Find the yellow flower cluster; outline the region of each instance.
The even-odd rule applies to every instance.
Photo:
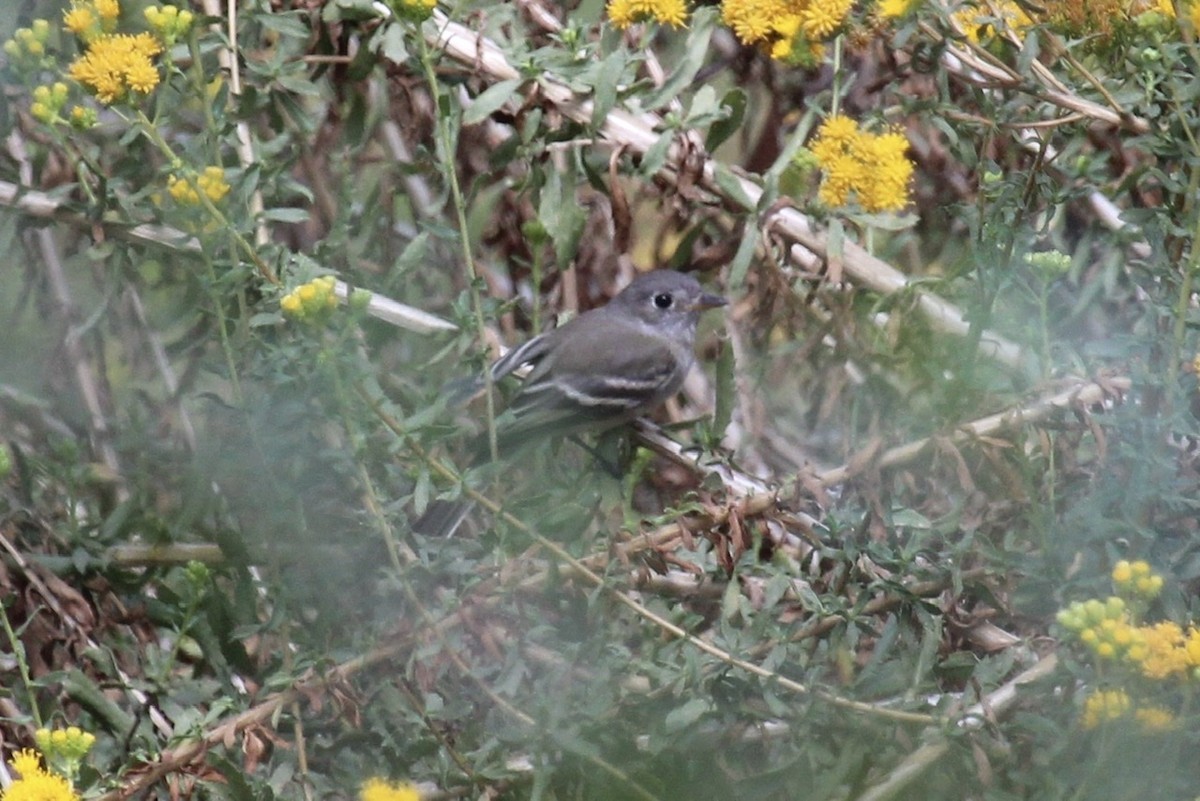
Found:
[[[89,43],[87,51],[70,65],[68,72],[70,77],[89,88],[102,103],[110,104],[124,98],[130,90],[143,93],[151,92],[159,84],[160,76],[151,59],[162,51],[162,44],[150,33],[135,34],[113,34],[101,36]]]
[[[41,751],[50,767],[56,772],[65,776],[71,784],[77,778],[84,758],[96,741],[95,736],[75,726],[52,730],[41,728],[36,731],[34,736],[37,747]]]
[[[1112,578],[1115,588],[1120,595],[1130,598],[1141,598],[1149,601],[1158,596],[1163,586],[1163,578],[1159,575],[1154,574],[1149,564],[1141,560],[1131,562],[1127,560],[1119,560],[1112,570]]]
[[[10,764],[20,777],[11,783],[0,797],[5,801],[79,801],[80,797],[73,789],[69,781],[62,776],[49,772],[43,768],[37,753],[29,749],[23,749],[12,756]]]
[[[334,290],[336,281],[333,276],[321,276],[297,287],[280,299],[280,306],[284,314],[299,321],[313,322],[319,321],[337,306],[337,298]]]
[[[11,65],[20,69],[34,70],[41,68],[46,52],[46,46],[50,32],[49,22],[44,19],[35,19],[29,28],[17,28],[12,38],[4,42],[3,50]]]
[[[199,205],[201,201],[197,189],[214,203],[221,201],[230,190],[230,186],[225,179],[224,169],[219,166],[207,166],[195,179],[195,188],[192,182],[183,177],[173,175],[168,178],[168,192],[175,201],[187,205]]]
[[[1074,603],[1059,612],[1057,618],[1058,623],[1076,635],[1080,641],[1099,657],[1106,660],[1120,660],[1137,665],[1147,656],[1146,645],[1142,630],[1131,622],[1128,608],[1124,600],[1114,595],[1103,601],[1096,599]]]
[[[1200,631],[1191,626],[1186,633],[1180,625],[1172,621],[1164,621],[1156,624],[1140,627],[1145,645],[1146,655],[1141,661],[1141,672],[1147,677],[1153,679],[1165,679],[1171,677],[1186,677],[1193,674],[1195,668],[1200,667]]]
[[[70,8],[64,12],[64,27],[85,43],[90,43],[115,31],[120,11],[118,0],[72,0]]]
[[[721,11],[723,20],[743,43],[763,47],[773,58],[809,66],[818,63],[822,56],[821,42],[828,40],[843,29],[854,4],[852,0],[722,0]]]
[[[1159,732],[1173,729],[1176,723],[1175,715],[1165,708],[1156,706],[1135,706],[1132,699],[1124,690],[1100,690],[1089,695],[1084,702],[1081,723],[1084,729],[1092,729],[1102,724],[1130,718],[1130,713],[1143,732]]]
[[[685,24],[688,11],[685,0],[609,0],[607,10],[610,20],[617,28],[624,29],[635,23],[648,22],[655,22],[679,27]]]
[[[144,16],[153,31],[164,43],[167,48],[171,47],[177,39],[189,30],[194,20],[194,14],[189,10],[181,10],[172,5],[150,6],[144,10]]]
[[[913,171],[913,165],[906,156],[908,145],[906,137],[896,130],[875,134],[862,130],[856,121],[842,115],[835,115],[828,118],[819,129],[810,149],[825,175],[818,193],[819,200],[831,206],[845,206],[853,193],[866,211],[873,212],[902,209],[909,201],[908,187]]]
[[[404,783],[393,784],[381,778],[370,778],[362,785],[359,796],[361,801],[420,801],[420,794],[416,787],[410,784]]]
[[[1092,693],[1085,699],[1082,720],[1083,728],[1093,729],[1101,723],[1121,718],[1127,715],[1132,709],[1132,701],[1126,692],[1122,690],[1103,690]]]
[[[60,119],[60,113],[68,98],[68,86],[62,82],[57,82],[50,86],[41,85],[35,88],[33,92],[33,102],[30,108],[30,112],[34,118],[44,123],[49,124]]]
[[[1102,659],[1121,661],[1136,669],[1144,677],[1156,680],[1176,678],[1200,677],[1200,630],[1193,626],[1186,629],[1172,621],[1138,625],[1131,604],[1136,606],[1157,596],[1163,587],[1163,577],[1153,573],[1147,562],[1122,560],[1113,567],[1112,578],[1117,591],[1129,599],[1113,596],[1103,601],[1096,599],[1074,603],[1058,613],[1057,620],[1066,629],[1076,635],[1081,642]]]
[[[969,3],[953,13],[954,20],[970,41],[977,44],[984,40],[991,39],[998,34],[992,23],[1000,21],[1005,28],[1019,35],[1034,24],[1034,20],[1013,0],[1000,0],[994,3]]]
[[[60,758],[66,760],[79,761],[89,752],[97,739],[92,733],[84,731],[76,726],[70,726],[65,729],[58,729],[52,730],[41,728],[36,731],[34,736],[37,746],[48,759]]]

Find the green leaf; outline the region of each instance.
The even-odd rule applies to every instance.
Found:
[[[686,45],[687,49],[683,58],[673,73],[667,77],[663,84],[643,97],[642,104],[645,110],[654,110],[677,98],[691,83],[700,69],[706,62],[710,53],[709,43],[715,27],[716,9],[706,7],[697,9],[689,22],[690,30]]]
[[[302,22],[298,12],[274,12],[255,15],[254,19],[265,28],[290,37],[300,39],[307,39],[311,33],[310,27]]]
[[[728,115],[714,122],[707,133],[705,144],[706,149],[711,152],[715,150],[731,136],[739,130],[744,120],[747,103],[747,95],[743,90],[735,88],[726,93],[721,102],[721,106],[729,110]]]
[[[667,130],[661,134],[658,140],[646,151],[641,160],[640,169],[643,175],[652,176],[656,174],[665,162],[671,144],[674,140],[675,130]]]
[[[692,698],[667,714],[664,723],[666,730],[670,732],[676,732],[689,727],[701,718],[709,710],[709,701],[705,698]]]
[[[268,221],[288,223],[299,223],[306,222],[310,217],[308,210],[299,208],[289,207],[276,208],[269,209],[263,212],[263,219]]]
[[[744,227],[743,238],[731,262],[729,270],[729,285],[731,290],[739,290],[744,284],[749,265],[755,253],[760,234],[760,228],[755,223],[755,217],[749,216]]]
[[[509,79],[493,85],[476,97],[468,108],[463,112],[463,125],[473,125],[483,121],[507,102],[522,84],[523,79]]]
[[[393,23],[386,26],[382,35],[375,37],[378,44],[378,48],[383,57],[395,63],[403,63],[407,61],[409,56],[405,33],[405,27],[398,23]]]
[[[575,194],[575,181],[564,181],[564,176],[558,171],[548,172],[546,183],[542,189],[538,218],[543,224],[553,243],[558,266],[566,267],[574,256],[586,219],[586,214],[580,206]]]
[[[748,211],[754,209],[756,205],[746,192],[743,186],[743,180],[732,171],[727,165],[717,163],[714,170],[714,179],[717,185],[728,198],[736,202]]]
[[[735,364],[732,345],[726,340],[721,342],[721,348],[716,367],[716,401],[713,422],[713,430],[718,437],[723,436],[732,419],[733,410],[736,404],[735,379]]]
[[[593,88],[593,107],[591,121],[593,127],[599,128],[616,103],[619,85],[628,61],[628,55],[624,49],[619,49],[603,59],[596,73],[597,79]]]

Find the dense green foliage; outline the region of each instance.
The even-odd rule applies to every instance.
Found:
[[[1153,11],[1113,5],[1106,31],[1071,3],[1049,3],[1042,19],[955,15],[934,3],[862,3],[797,64],[740,42],[716,4],[695,4],[685,25],[612,25],[600,0],[456,4],[429,15],[422,3],[294,0],[195,3],[191,20],[123,0],[113,31],[159,37],[124,43],[114,85],[78,60],[99,52],[58,2],[22,0],[0,7],[5,60],[0,169],[0,524],[0,743],[32,747],[34,729],[76,724],[97,738],[76,785],[88,797],[348,798],[373,775],[473,798],[1194,798],[1197,778],[1196,660],[1166,677],[1097,657],[1055,622],[1068,603],[1109,596],[1118,560],[1146,560],[1162,578],[1161,594],[1130,602],[1131,623],[1174,621],[1188,637],[1200,578],[1195,232],[1200,224],[1200,88],[1192,6]],[[639,269],[692,269],[732,304],[704,320],[697,348],[703,376],[655,419],[686,448],[672,456],[656,430],[585,443],[544,442],[500,466],[468,466],[468,444],[502,403],[457,398],[494,356],[555,318],[602,304]],[[844,197],[830,192],[831,152],[814,145],[836,114],[857,120],[871,143],[907,136],[913,175],[904,212],[865,211],[866,185],[896,161],[871,161]],[[411,525],[433,500],[467,496],[483,508],[451,539],[415,534]],[[1170,710],[1155,728],[1129,711],[1095,725],[1081,714],[1099,689],[1124,691],[1141,709]]]

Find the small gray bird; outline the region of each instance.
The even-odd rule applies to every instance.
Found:
[[[527,364],[533,367],[506,411],[496,418],[497,453],[503,458],[527,444],[549,436],[602,431],[616,427],[658,406],[678,392],[693,363],[696,326],[702,311],[727,304],[726,298],[705,292],[695,277],[666,269],[640,275],[606,305],[584,313],[561,326],[534,337],[496,361],[490,369],[495,382]],[[455,530],[471,506],[463,503],[435,502],[413,526],[418,533],[447,535]],[[489,460],[491,450],[486,432],[474,445],[473,463]]]
[[[529,440],[584,431],[599,432],[621,424],[661,404],[678,392],[694,361],[694,345],[697,322],[702,311],[727,304],[725,298],[705,292],[694,276],[664,269],[639,276],[607,305],[581,314],[564,325],[537,336],[497,360],[490,370],[497,381],[527,363],[533,367],[506,413],[497,418],[498,451],[503,454]]]

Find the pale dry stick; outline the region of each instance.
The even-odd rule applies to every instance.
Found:
[[[1070,408],[1077,404],[1095,404],[1129,391],[1133,382],[1127,377],[1111,377],[1102,382],[1082,383],[1048,397],[1039,399],[1026,406],[994,414],[959,426],[949,435],[951,442],[956,444],[987,436],[1044,418],[1055,412]],[[873,468],[883,469],[910,461],[935,443],[935,437],[927,437],[886,451],[871,463]],[[818,474],[817,479],[825,486],[839,484],[854,476],[856,470],[849,464]]]
[[[116,495],[123,502],[129,498],[129,490],[124,484],[120,461],[113,445],[99,377],[83,352],[75,326],[75,307],[71,290],[53,233],[49,228],[38,227],[32,236],[40,251],[54,301],[62,316],[66,331],[63,341],[64,349],[75,375],[76,382],[89,417],[89,425],[97,454],[116,482]],[[7,146],[11,156],[18,162],[19,175],[24,185],[28,186],[33,184],[33,166],[25,147],[24,137],[14,129],[7,138]]]
[[[957,336],[969,336],[971,327],[962,311],[946,300],[921,289],[905,275],[852,242],[843,242],[841,259],[844,272],[860,286],[888,295],[906,291],[916,293],[919,308],[935,328]],[[517,79],[520,75],[495,43],[436,11],[430,43],[461,63],[498,81]],[[725,200],[729,205],[749,210],[757,208],[764,192],[758,183],[705,156],[699,163],[698,182],[705,190]],[[661,136],[655,130],[662,122],[656,115],[632,113],[618,106],[610,111],[601,127],[601,136],[616,145],[625,145],[634,155],[644,155]],[[824,233],[816,231],[807,217],[797,209],[782,208],[775,211],[771,222],[775,230],[824,258],[829,258],[828,239]],[[541,100],[555,105],[563,114],[580,123],[590,124],[593,110],[591,101],[580,99],[567,87],[544,75],[538,82]],[[1020,348],[999,335],[986,331],[980,336],[980,353],[1014,369],[1024,362]],[[670,181],[678,178],[675,166],[684,154],[679,144],[673,142],[659,176]]]
[[[190,415],[182,401],[178,396],[179,390],[178,376],[168,357],[160,337],[149,324],[141,298],[136,286],[131,283],[126,287],[126,294],[137,322],[150,349],[154,363],[170,398],[175,400],[175,411],[179,418],[179,422],[185,442],[189,450],[195,452],[197,445],[195,430]]]
[[[1052,675],[1058,666],[1056,654],[1050,653],[1024,671],[989,694],[978,703],[969,708],[957,724],[961,729],[974,730],[982,728],[985,723],[1008,711],[1018,699],[1021,687]],[[885,801],[896,797],[919,775],[948,752],[951,744],[943,733],[931,742],[921,745],[892,770],[885,779],[858,796],[856,801]]]
[[[1076,404],[1096,404],[1130,391],[1133,382],[1127,377],[1115,376],[1097,382],[1081,383],[1021,407],[987,416],[960,426],[948,434],[951,442],[957,444],[988,436],[1024,424],[1034,422]],[[775,488],[726,464],[699,466],[682,452],[682,446],[648,428],[634,428],[643,443],[693,469],[710,469],[720,478],[734,502],[724,510],[696,523],[697,528],[723,524],[733,509],[746,516],[757,515],[775,507],[779,498],[787,495],[790,487],[797,485],[800,479],[793,477]],[[684,523],[672,522],[645,534],[614,546],[616,558],[627,559],[642,551],[668,547],[685,534]],[[870,464],[883,468],[893,467],[913,460],[934,444],[934,438],[925,438],[887,450]],[[817,474],[814,479],[822,486],[830,487],[844,482],[856,474],[855,468],[848,464]],[[593,569],[603,569],[611,557],[606,553],[587,558],[587,565]],[[799,523],[812,529],[821,528],[818,522],[805,515],[799,517]]]
[[[105,552],[104,558],[115,564],[129,567],[138,566],[155,566],[185,564],[193,561],[211,565],[222,564],[225,560],[225,556],[219,545],[206,543],[181,543],[162,545],[153,545],[130,543],[110,547]]]
[[[66,325],[66,331],[63,341],[64,350],[74,372],[77,385],[89,418],[89,428],[92,433],[92,443],[101,461],[111,473],[119,501],[129,499],[129,491],[125,483],[120,461],[113,444],[100,377],[88,359],[80,342],[80,334],[76,326],[73,296],[52,230],[44,227],[37,229],[34,234],[54,299]]]
[[[231,48],[238,48],[237,23],[237,0],[227,0],[225,16],[229,49],[223,47],[217,51],[218,65],[228,73],[230,98],[239,98],[243,90],[240,75],[240,65],[237,52]],[[237,145],[236,151],[242,167],[248,169],[258,163],[249,124],[246,120],[239,120],[235,126]],[[270,242],[269,232],[264,217],[265,205],[261,189],[256,187],[249,199],[249,211],[255,223],[255,242],[261,248]],[[201,0],[206,15],[218,19],[222,17],[221,0]]]
[[[952,43],[948,43],[941,60],[947,71],[971,83],[979,83],[982,76],[984,85],[994,81],[1009,87],[1020,81],[1020,76],[1003,65],[978,59],[974,51],[958,47]],[[1112,201],[1097,188],[1088,191],[1088,203],[1102,224],[1114,231],[1127,230],[1129,226],[1120,216],[1120,212]],[[1035,154],[1041,150],[1042,144],[1034,129],[1040,124],[1061,125],[1065,120],[1059,119],[1051,121],[1005,124],[1025,129],[1018,139],[1023,148]],[[1148,123],[1116,107],[1116,111],[1105,109],[1104,121],[1119,126],[1125,125],[1140,133],[1149,131]],[[1151,254],[1150,246],[1143,239],[1129,244],[1132,253],[1140,258],[1148,258]],[[1075,108],[1073,114],[1095,119],[1094,107]],[[1049,145],[1044,154],[1044,162],[1051,165],[1058,151]],[[922,28],[927,35],[944,42],[936,30],[923,23]],[[1061,171],[1053,170],[1059,179],[1063,179]],[[1079,104],[1089,103],[1077,98]],[[1096,80],[1088,73],[1089,80]]]
[[[945,45],[942,62],[947,71],[971,83],[1018,88],[1025,82],[1021,75],[993,57],[981,48],[966,47],[954,42],[949,42],[932,26],[927,23],[920,23],[920,29],[931,41],[940,42]],[[1048,72],[1039,71],[1038,76],[1043,82],[1043,88],[1035,96],[1069,111],[1080,113],[1090,118],[1138,133],[1148,133],[1151,129],[1148,121],[1119,109],[1113,109],[1077,96],[1060,88],[1061,84]],[[1047,81],[1054,86],[1044,86]]]
[[[44,192],[23,189],[16,184],[0,181],[0,204],[35,218],[57,219],[85,230],[92,224],[84,215],[71,211],[65,201],[61,201]],[[367,308],[368,314],[398,327],[417,333],[426,334],[457,331],[459,327],[444,318],[373,293]],[[156,246],[177,252],[200,253],[200,244],[193,236],[168,226],[148,224],[130,226],[111,218],[104,221],[106,234],[114,237]],[[351,289],[345,282],[337,281],[334,292],[344,302]]]

